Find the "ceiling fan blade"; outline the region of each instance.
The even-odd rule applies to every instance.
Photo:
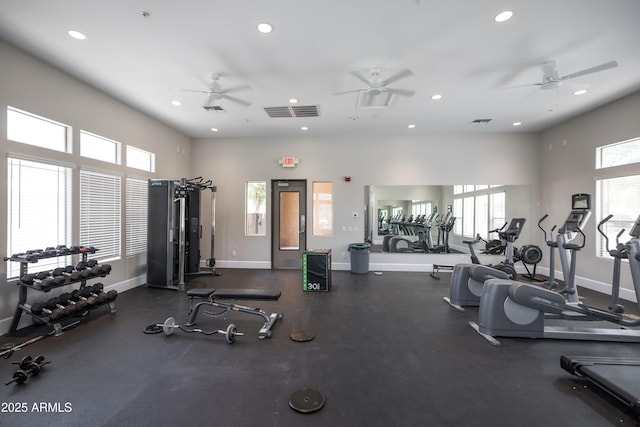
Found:
[[[247,85],[242,85],[224,89],[224,93],[239,92],[237,91],[251,90],[252,88],[250,85],[246,84]]]
[[[223,97],[224,99],[228,99],[228,100],[244,106],[250,106],[251,104],[251,102],[243,100],[239,98],[231,96],[224,94]]]
[[[395,74],[384,80],[379,84],[382,86],[384,86],[399,80],[407,77],[413,75],[413,72],[406,68],[402,70],[401,70]]]
[[[567,75],[561,77],[560,80],[566,80],[571,79],[585,75],[617,67],[618,63],[615,61],[611,61],[606,63],[593,67],[577,72]]]
[[[181,93],[182,92],[199,93],[210,94],[213,93],[209,90],[202,90],[184,89],[180,89]]]
[[[414,95],[416,91],[410,90],[409,90],[388,88],[387,87],[386,91],[392,94],[396,94],[398,95],[410,97]]]
[[[356,90],[351,90],[336,92],[332,93],[335,95],[340,95],[349,93],[353,93],[363,91],[363,89],[354,89]]]
[[[369,79],[360,72],[356,70],[351,70],[353,71],[348,72],[360,80],[368,86],[371,84],[369,80]]]

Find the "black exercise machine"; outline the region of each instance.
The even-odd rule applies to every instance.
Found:
[[[239,305],[230,302],[236,300],[248,300],[277,301],[281,295],[281,291],[275,291],[263,289],[227,289],[195,288],[187,291],[187,296],[190,300],[190,309],[186,326],[190,327],[196,324],[196,318],[200,309],[206,306],[212,306],[222,310],[216,313],[205,311],[205,315],[215,317],[223,315],[231,311],[236,311],[260,316],[265,321],[258,333],[258,339],[270,338],[273,335],[271,330],[276,321],[283,318],[283,314],[279,313],[273,313],[269,314],[258,308]]]

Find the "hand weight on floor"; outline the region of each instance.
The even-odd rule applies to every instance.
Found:
[[[231,344],[235,342],[235,336],[243,336],[244,334],[237,331],[237,329],[234,324],[229,324],[226,330],[222,330],[204,331],[198,328],[190,329],[184,327],[175,323],[175,319],[172,317],[168,317],[163,324],[157,324],[156,327],[162,327],[163,333],[167,336],[172,335],[175,329],[179,329],[185,332],[190,333],[201,333],[207,335],[221,334],[225,335],[226,341]]]
[[[4,385],[8,385],[12,383],[21,384],[25,383],[28,380],[30,376],[37,376],[41,371],[43,366],[52,362],[45,360],[44,356],[39,356],[34,359],[33,360],[30,356],[26,356],[19,362],[20,368],[14,372],[12,379]]]

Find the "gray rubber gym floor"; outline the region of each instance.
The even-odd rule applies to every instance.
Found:
[[[187,287],[261,288],[282,290],[279,302],[247,302],[268,312],[282,312],[285,317],[274,325],[272,339],[256,339],[262,320],[256,316],[234,312],[219,318],[198,317],[202,329],[225,328],[232,321],[244,335],[228,345],[223,337],[177,332],[171,336],[142,334],[143,327],[173,316],[180,323],[185,321],[189,303],[183,292],[142,287],[121,294],[116,301],[118,312],[110,315],[106,306],[99,308],[61,336],[47,338],[18,351],[8,360],[0,359],[0,377],[8,381],[21,357],[43,355],[52,362],[24,385],[2,386],[0,425],[13,426],[324,426],[585,426],[636,425],[633,415],[611,398],[559,368],[559,355],[591,355],[638,356],[640,345],[503,338],[501,347],[492,347],[467,325],[478,316],[474,308],[460,314],[441,299],[448,294],[450,273],[437,282],[424,273],[387,272],[382,275],[357,275],[342,271],[333,271],[333,289],[327,293],[303,293],[299,271],[222,270],[222,276],[196,278]],[[290,394],[303,387],[312,387],[327,396],[324,408],[312,414],[300,414],[288,408]],[[289,339],[291,330],[311,329],[316,339],[302,344]],[[590,294],[590,298],[605,306],[607,301]]]

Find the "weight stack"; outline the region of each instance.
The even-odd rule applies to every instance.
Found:
[[[331,250],[319,249],[321,250],[311,250],[303,252],[302,266],[303,282],[303,291],[328,292],[331,287]]]

